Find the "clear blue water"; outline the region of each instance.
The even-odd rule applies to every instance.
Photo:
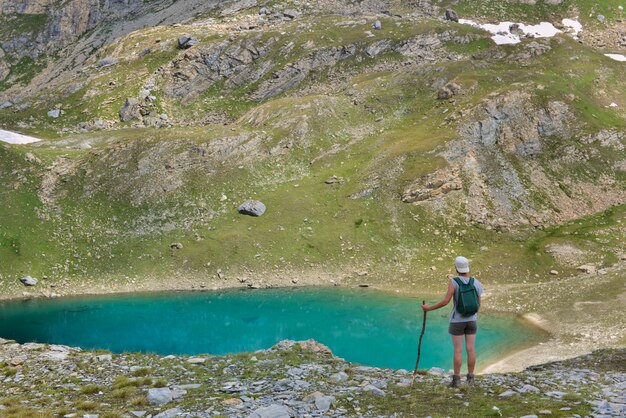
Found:
[[[350,361],[373,366],[412,369],[415,363],[418,338],[422,323],[421,300],[376,292],[369,289],[358,290],[311,288],[243,291],[158,293],[8,302],[0,303],[0,336],[18,341],[62,344],[90,349],[107,349],[113,352],[151,352],[161,354],[222,354],[251,351],[267,348],[284,339],[302,340],[312,338],[330,347],[333,353]],[[539,341],[543,336],[514,318],[480,315],[477,342],[479,366],[507,352]],[[420,368],[438,366],[447,369],[451,367],[452,347],[447,329],[450,306],[428,314],[426,331],[422,345]]]

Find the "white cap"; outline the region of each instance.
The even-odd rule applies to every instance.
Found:
[[[467,258],[461,256],[457,256],[455,260],[455,264],[456,270],[460,273],[468,273],[470,270],[469,266],[469,262]]]

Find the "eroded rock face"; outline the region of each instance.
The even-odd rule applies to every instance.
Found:
[[[449,166],[421,178],[404,189],[402,201],[425,205],[439,211],[465,213],[467,222],[506,228],[522,225],[543,226],[563,222],[603,210],[626,200],[626,191],[609,174],[590,178],[582,178],[572,175],[591,158],[589,152],[580,152],[565,143],[576,137],[576,126],[573,114],[564,102],[554,101],[541,105],[527,92],[514,91],[504,95],[491,97],[471,112],[460,130],[462,138],[449,144],[448,148],[443,154]],[[580,138],[581,142],[618,150],[624,149],[624,136],[618,132],[606,130]],[[548,152],[554,153],[554,149],[562,149],[554,160],[546,159],[544,155]],[[606,170],[614,169],[607,165]]]
[[[530,93],[514,92],[512,94],[500,96],[487,102],[478,113],[479,120],[464,128],[463,134],[473,143],[480,146],[491,147],[496,145],[507,153],[515,153],[521,155],[530,156],[540,154],[542,150],[542,138],[562,139],[568,137],[570,132],[569,124],[575,120],[565,103],[556,101],[550,102],[543,108],[537,108],[532,103]]]

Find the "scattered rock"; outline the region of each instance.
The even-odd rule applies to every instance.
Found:
[[[604,15],[600,14],[597,15],[597,19],[600,23],[604,23],[606,19],[606,17]]]
[[[343,382],[348,380],[349,378],[348,374],[342,371],[331,375],[330,378],[332,380],[336,382]]]
[[[445,370],[441,368],[437,367],[432,367],[432,368],[428,370],[428,373],[432,375],[443,375],[445,374]]]
[[[141,118],[141,104],[138,99],[134,98],[127,98],[124,104],[119,112],[120,120],[123,122],[129,122],[133,120]]]
[[[188,49],[195,45],[196,45],[200,42],[196,38],[190,35],[186,34],[178,38],[178,48],[181,49]]]
[[[262,202],[253,200],[247,200],[238,207],[238,212],[241,214],[258,217],[264,214],[266,210],[266,206]]]
[[[454,10],[450,9],[446,9],[445,12],[445,20],[456,22],[458,22],[458,16],[456,12]]]
[[[196,357],[192,357],[187,360],[187,363],[194,364],[203,364],[205,363],[207,359],[206,358]]]
[[[511,390],[507,390],[507,391],[500,393],[498,396],[502,398],[510,397],[517,394],[517,392]]]
[[[99,68],[103,68],[107,67],[112,66],[118,63],[118,59],[116,58],[111,57],[107,57],[98,62],[97,67]]]
[[[549,274],[551,275],[555,275],[555,276],[559,274],[560,273],[556,270],[550,270]]]
[[[176,407],[176,408],[169,409],[154,416],[153,418],[174,418],[179,416],[183,414],[183,412],[180,408]]]
[[[370,385],[365,386],[364,390],[372,393],[378,396],[384,397],[386,394],[384,391],[379,388],[375,386],[370,384]]]
[[[225,405],[228,405],[235,406],[243,404],[243,402],[241,399],[237,398],[229,398],[225,399],[221,402]]]
[[[589,274],[595,274],[596,272],[596,267],[592,265],[582,265],[578,267],[577,266],[577,270],[584,273]]]
[[[48,117],[55,119],[60,117],[64,112],[60,109],[56,108],[58,109],[54,109],[47,112]]]
[[[331,185],[332,184],[343,184],[344,182],[343,178],[338,177],[334,175],[333,176],[325,180],[324,183],[327,184]]]
[[[286,9],[283,11],[283,15],[288,18],[290,19],[294,19],[300,16],[301,14],[299,11],[291,9]]]
[[[148,390],[147,400],[150,405],[157,406],[169,403],[173,400],[173,396],[172,391],[168,388],[153,388]]]
[[[332,396],[323,396],[315,398],[314,402],[317,409],[319,411],[323,413],[327,412],[330,409],[332,402],[336,399]]]
[[[171,243],[170,246],[171,249],[183,249],[183,244],[178,242],[174,242],[176,243]]]
[[[289,418],[293,416],[290,410],[287,406],[283,405],[272,404],[272,405],[265,407],[260,408],[254,411],[248,418]]]
[[[31,286],[35,286],[38,282],[38,280],[30,276],[24,276],[26,277],[22,277],[20,280],[24,286],[30,287]]]

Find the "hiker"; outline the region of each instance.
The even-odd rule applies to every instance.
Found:
[[[454,374],[450,387],[456,387],[460,386],[460,374],[462,362],[462,355],[463,337],[465,337],[468,370],[467,381],[469,385],[474,385],[474,370],[476,361],[475,344],[477,329],[477,314],[483,289],[479,280],[469,277],[469,262],[467,258],[460,256],[455,258],[455,266],[458,276],[450,280],[447,292],[442,301],[432,306],[422,304],[422,309],[426,312],[438,309],[448,304],[453,298],[454,304],[450,318],[449,331],[451,335],[454,348]]]

